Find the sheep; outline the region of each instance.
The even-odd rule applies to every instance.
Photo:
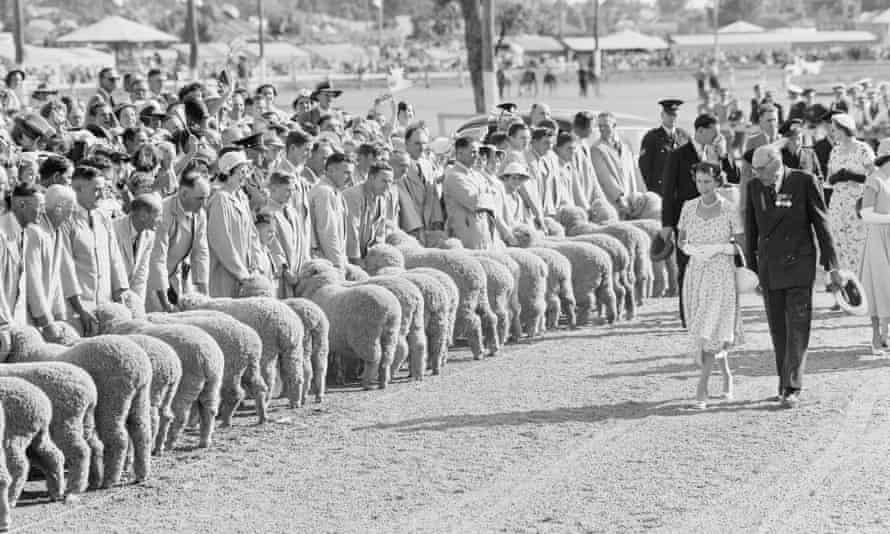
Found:
[[[545,298],[546,303],[545,324],[547,329],[555,329],[558,325],[561,310],[566,316],[569,328],[576,328],[576,301],[572,284],[572,266],[567,258],[554,250],[543,247],[532,247],[525,250],[541,258],[547,266],[547,280]]]
[[[181,296],[180,305],[183,310],[212,310],[222,312],[254,329],[259,335],[262,341],[262,355],[260,361],[260,371],[270,393],[274,388],[278,368],[280,365],[283,388],[288,392],[290,408],[298,408],[303,406],[311,379],[312,369],[311,362],[303,355],[303,325],[301,319],[285,304],[277,300],[264,297],[232,298],[212,298],[197,294]],[[307,386],[305,393],[303,389],[304,382]]]
[[[586,242],[597,246],[609,254],[612,260],[614,285],[618,307],[624,307],[625,319],[631,319],[635,316],[636,304],[634,296],[635,292],[635,278],[630,261],[630,255],[623,243],[616,238],[604,233],[596,233],[592,234],[584,234],[567,239]]]
[[[255,408],[259,425],[266,421],[266,404],[267,386],[260,373],[260,359],[262,351],[262,341],[256,331],[222,312],[198,311],[199,312],[155,313],[146,315],[147,321],[158,324],[184,324],[200,328],[213,338],[222,350],[224,357],[224,367],[220,397],[219,415],[221,428],[231,426],[233,415],[244,398],[245,394],[242,382],[247,386],[255,402]]]
[[[164,449],[172,449],[182,429],[187,422],[193,405],[197,402],[201,421],[198,448],[211,447],[216,417],[220,402],[220,391],[224,367],[224,357],[218,344],[200,328],[187,325],[160,325],[141,320],[132,320],[128,309],[120,305],[107,303],[99,306],[96,311],[96,317],[99,323],[99,332],[125,335],[142,334],[161,340],[173,348],[181,361],[182,377],[172,403],[173,419],[169,427]]]
[[[66,480],[67,492],[80,493],[86,490],[92,466],[93,479],[97,481],[102,469],[103,446],[95,432],[95,411],[98,395],[95,383],[88,373],[80,367],[65,362],[37,362],[33,363],[12,363],[0,364],[0,376],[20,378],[40,388],[50,399],[52,407],[52,419],[50,423],[50,436],[63,454],[69,471]]]
[[[545,325],[547,278],[549,273],[547,265],[543,259],[525,249],[509,247],[506,251],[507,255],[517,262],[520,268],[520,276],[517,282],[517,291],[519,298],[521,312],[520,321],[522,329],[528,337],[534,337],[543,333]]]
[[[126,336],[141,347],[146,353],[151,363],[152,369],[152,377],[150,391],[151,421],[152,427],[152,454],[158,456],[163,454],[169,427],[173,419],[173,402],[181,381],[183,371],[181,362],[175,350],[167,343],[157,338],[140,334],[133,334]]]
[[[394,358],[401,322],[401,306],[394,295],[381,287],[368,285],[346,286],[338,273],[316,263],[310,263],[301,269],[300,280],[295,289],[297,295],[310,299],[321,307],[329,321],[329,352],[333,357],[336,381],[343,383],[343,362],[348,358],[357,358],[365,364],[361,380],[364,389],[371,389],[374,380],[379,379],[379,388],[385,388],[389,379],[390,367]]]
[[[77,343],[81,338],[76,328],[64,321],[55,321],[43,328],[41,332],[44,340],[49,343],[70,347]]]
[[[427,327],[428,343],[428,362],[433,375],[439,375],[448,358],[448,350],[453,334],[460,294],[458,287],[452,278],[442,271],[431,268],[414,268],[403,272],[407,274],[414,274],[427,277],[436,281],[443,291],[444,301],[444,309],[441,314],[443,326],[443,331],[434,325],[440,324],[438,320],[431,318],[432,325]],[[439,308],[435,303],[439,298],[435,298],[430,308],[435,311]]]
[[[6,461],[6,457],[4,447],[0,447],[0,532],[7,532],[11,524],[10,518],[9,493],[9,489],[11,481]],[[0,436],[5,436],[5,416],[2,402],[0,402]]]
[[[326,390],[326,382],[329,352],[329,334],[330,328],[329,321],[323,310],[315,303],[308,299],[302,298],[290,298],[283,301],[299,316],[303,323],[304,333],[304,358],[308,355],[312,364],[313,378],[312,389],[315,395],[316,403],[322,403]]]
[[[471,250],[470,252],[478,257],[483,256],[500,264],[508,270],[512,279],[512,289],[509,293],[507,315],[499,315],[497,310],[494,310],[499,319],[498,325],[501,336],[501,344],[506,343],[508,336],[513,341],[519,341],[522,336],[521,313],[521,306],[518,287],[521,271],[518,263],[501,248],[496,250]],[[502,283],[492,279],[492,273],[488,271],[489,283]],[[489,289],[489,299],[491,302],[493,292]],[[506,320],[502,323],[502,317]]]
[[[652,260],[653,277],[651,293],[653,297],[671,296],[676,295],[678,286],[677,278],[678,272],[675,254],[670,254],[667,259],[658,261]],[[641,219],[626,222],[646,232],[649,237],[651,242],[661,232],[661,226],[659,222],[651,219]]]
[[[82,367],[91,377],[100,393],[95,411],[95,425],[99,438],[104,446],[102,488],[108,488],[118,483],[122,474],[128,446],[132,441],[134,482],[139,482],[148,478],[150,467],[151,417],[149,390],[152,374],[151,364],[145,352],[136,344],[123,336],[113,335],[102,335],[82,341],[61,353],[48,354],[33,350],[12,350],[5,361],[12,363],[47,361],[62,361]]]
[[[488,299],[490,307],[497,318],[497,330],[498,342],[501,346],[506,342],[511,329],[511,313],[518,317],[518,298],[514,301],[514,295],[516,295],[516,280],[511,272],[506,266],[489,256],[475,254],[476,258],[480,263],[485,271],[487,276]],[[510,306],[515,302],[516,306]]]
[[[578,310],[576,317],[577,324],[584,325],[588,323],[591,311],[599,303],[605,307],[607,322],[614,322],[616,314],[616,307],[611,260],[607,253],[595,246],[580,242],[553,240],[544,240],[540,234],[528,225],[523,224],[515,226],[513,230],[515,240],[524,246],[543,246],[555,250],[567,258],[572,265],[572,274],[573,288]]]
[[[561,237],[565,237],[565,230],[562,224],[559,223],[556,219],[549,217],[543,217],[543,230],[547,236],[557,238]]]
[[[398,249],[390,245],[380,244],[370,248],[365,258],[366,269],[372,275],[397,275],[415,285],[422,295],[424,310],[424,330],[426,335],[427,357],[427,365],[435,375],[440,374],[442,360],[447,358],[448,342],[451,330],[449,319],[453,302],[448,289],[442,285],[441,278],[434,275],[413,271],[404,271],[404,259]],[[457,290],[452,281],[448,278],[456,294]],[[440,270],[436,272],[447,278]]]
[[[353,282],[364,282],[368,280],[369,276],[367,272],[360,267],[356,265],[352,264],[347,264],[345,268],[345,280]]]
[[[63,454],[53,442],[50,436],[50,423],[52,416],[52,404],[47,395],[36,386],[22,379],[14,377],[0,377],[0,397],[4,413],[5,426],[3,437],[3,444],[10,481],[8,492],[8,505],[14,508],[25,484],[29,471],[29,452],[36,465],[45,475],[48,492],[52,501],[64,499],[65,483],[63,475],[64,459]]]
[[[459,287],[460,299],[455,319],[454,336],[466,338],[475,360],[483,357],[483,340],[488,340],[492,343],[497,343],[496,326],[497,319],[490,308],[487,296],[487,277],[480,263],[465,251],[417,248],[412,244],[398,247],[404,256],[406,268],[429,267],[441,270],[450,276]],[[490,346],[491,352],[497,352],[498,347]],[[388,239],[400,233],[392,232]],[[398,239],[410,243],[409,239]],[[486,333],[483,337],[483,328]]]

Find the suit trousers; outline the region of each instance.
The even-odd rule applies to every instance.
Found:
[[[685,273],[689,260],[689,256],[682,252],[678,246],[675,250],[678,271],[677,278],[678,287],[679,307],[680,317],[683,328],[687,327],[686,326],[683,301],[683,288]]]
[[[801,390],[807,350],[810,336],[812,316],[812,302],[813,286],[764,291],[765,306],[770,333],[774,347],[780,394],[785,395]]]

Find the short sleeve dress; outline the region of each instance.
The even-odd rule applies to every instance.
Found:
[[[701,351],[718,352],[740,342],[741,326],[738,296],[735,279],[735,265],[733,256],[720,254],[707,259],[691,257],[685,273],[683,289],[684,313],[693,353],[700,362]],[[718,195],[721,210],[719,215],[705,219],[697,213],[701,198],[696,198],[686,202],[682,209],[678,227],[680,231],[685,231],[686,240],[689,244],[706,245],[730,243],[733,235],[741,233],[742,229],[737,208],[731,203]]]
[[[865,228],[856,211],[856,203],[863,193],[863,185],[855,182],[843,182],[834,185],[828,212],[828,217],[834,240],[840,268],[849,270],[858,274],[865,236]],[[868,174],[868,168],[876,156],[869,145],[856,139],[848,149],[838,145],[832,149],[828,165],[829,176],[843,169],[859,174]]]
[[[890,224],[868,224],[866,228],[866,236],[861,263],[860,278],[864,288],[868,303],[870,316],[885,319],[890,318]],[[875,193],[874,213],[883,214],[890,214],[890,178],[876,171],[868,176],[865,183],[865,188],[873,189]]]

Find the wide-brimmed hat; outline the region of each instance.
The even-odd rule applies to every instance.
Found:
[[[838,286],[834,284],[829,285],[839,307],[846,312],[852,315],[863,316],[868,313],[868,306],[867,299],[864,288],[856,275],[852,271],[841,270],[839,273],[843,281],[842,285]]]
[[[342,95],[342,90],[338,89],[334,89],[329,82],[325,81],[319,83],[316,87],[314,91],[310,95],[310,99],[316,100],[318,96],[323,93],[328,95],[333,98],[336,98]]]
[[[518,176],[526,178],[530,178],[530,173],[527,167],[521,163],[516,161],[509,163],[503,168],[499,174],[500,177],[511,176]]]
[[[661,234],[656,234],[651,242],[650,249],[650,256],[653,261],[662,261],[667,259],[674,251],[674,245],[672,240],[665,239]]]
[[[228,152],[227,152],[220,157],[217,162],[217,166],[220,172],[227,175],[234,169],[240,165],[245,164],[249,164],[250,162],[243,150],[233,150]]]

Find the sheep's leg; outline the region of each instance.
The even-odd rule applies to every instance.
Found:
[[[393,360],[390,369],[390,380],[386,381],[389,383],[391,379],[399,370],[403,364],[408,359],[409,351],[409,345],[407,339],[407,334],[398,336]]]
[[[409,354],[410,360],[409,367],[412,378],[416,381],[423,380],[426,368],[427,352],[427,342],[424,329],[423,324],[418,322],[410,329],[408,337]]]
[[[428,339],[428,365],[433,375],[438,375],[441,371],[442,362],[448,349],[447,346],[447,318],[441,318],[430,322],[427,329]]]
[[[617,317],[617,309],[615,292],[610,280],[604,280],[596,289],[596,299],[604,303],[606,311],[606,319],[609,324],[613,323]]]
[[[28,450],[33,455],[34,463],[44,474],[50,499],[54,501],[63,500],[65,495],[65,488],[64,469],[65,457],[51,439],[48,429],[44,428],[37,433]]]
[[[150,420],[148,416],[150,411],[149,386],[146,385],[136,392],[131,403],[129,414],[126,423],[127,430],[133,447],[133,482],[137,483],[146,479],[150,473],[150,459],[151,439]]]
[[[575,329],[577,325],[576,310],[576,304],[574,295],[569,286],[561,292],[560,298],[562,307],[562,311],[566,316],[569,328]]]
[[[258,424],[262,424],[266,422],[267,418],[267,404],[263,401],[271,395],[271,391],[263,377],[260,367],[260,362],[256,360],[252,360],[247,363],[247,366],[242,376],[242,385],[246,387],[251,397],[254,401]]]
[[[156,404],[152,403],[150,410],[151,434],[152,439],[153,443],[156,438],[160,424],[160,403]]]
[[[220,392],[221,401],[219,409],[220,427],[227,427],[231,425],[233,415],[245,397],[245,392],[241,384],[244,368],[234,369],[227,363],[226,368],[227,373],[223,378],[223,385]]]
[[[87,489],[89,475],[91,451],[84,435],[82,421],[68,421],[60,428],[53,426],[52,439],[63,453],[68,470],[66,482],[66,488],[69,493],[82,493]]]
[[[282,354],[279,359],[282,372],[282,379],[283,385],[287,388],[290,408],[300,408],[302,405],[304,383],[303,379],[302,358],[303,360],[302,346],[293,348],[289,353]]]
[[[496,356],[500,349],[500,344],[498,334],[498,317],[491,307],[483,304],[476,310],[480,317],[480,322],[483,334],[483,338],[491,356]]]
[[[650,296],[656,298],[664,296],[668,287],[667,279],[668,275],[665,261],[652,261],[653,279],[652,292]]]
[[[390,339],[390,335],[381,339],[380,344],[374,343],[365,350],[357,353],[370,358],[364,361],[363,370],[361,376],[361,382],[364,390],[368,390],[372,389],[374,380],[378,379],[378,375],[383,375],[384,371],[382,367],[386,367],[386,373],[389,374],[389,366],[383,366],[381,363],[383,350],[390,350],[393,355],[395,350],[393,346],[388,347],[385,349],[381,347],[386,341],[393,345],[396,340]],[[390,376],[385,376],[386,380],[381,382],[381,388],[385,388],[388,380]]]
[[[509,327],[510,331],[510,337],[513,342],[517,342],[521,340],[522,336],[521,307],[518,288],[516,289],[511,296],[510,303],[510,323]]]
[[[308,354],[304,353],[303,362],[303,382],[301,404],[303,407],[307,402],[310,388],[313,383],[313,364]]]
[[[323,402],[326,392],[329,357],[328,358],[329,351],[327,338],[325,338],[312,347],[313,376],[315,399],[317,403]]]
[[[153,435],[153,447],[152,454],[158,456],[162,455],[165,449],[165,444],[171,421],[173,420],[172,404],[177,385],[173,385],[172,387],[168,387],[163,393],[161,402],[158,409],[158,425],[156,430]]]
[[[102,478],[104,471],[104,445],[99,438],[96,430],[94,409],[89,409],[85,415],[83,426],[83,435],[90,449],[89,480],[89,489],[97,489],[101,484]]]
[[[212,436],[214,431],[216,414],[216,409],[212,406],[201,402],[200,405],[199,411],[201,418],[201,424],[200,437],[198,447],[201,448],[209,448],[212,444]]]
[[[267,388],[267,394],[264,395],[264,403],[267,409],[270,399],[271,393],[275,387],[277,378],[279,374],[278,369],[283,363],[279,361],[279,357],[278,353],[270,350],[268,351],[264,346],[260,364],[260,371],[263,380]],[[286,393],[289,397],[292,393],[285,390],[288,386],[287,382],[282,380],[282,394]],[[283,378],[284,372],[281,373]]]
[[[165,448],[171,451],[181,431],[186,424],[193,404],[205,388],[205,381],[203,376],[197,374],[184,372],[181,379],[180,383],[171,405],[173,416],[167,435]]]
[[[27,454],[27,450],[30,438],[22,436],[15,436],[6,440],[5,449],[7,468],[10,477],[10,481],[8,489],[8,499],[10,507],[15,507],[27,480],[27,476],[30,469],[30,465]]]
[[[483,343],[482,326],[480,318],[473,310],[462,307],[458,314],[455,329],[456,335],[461,335],[465,336],[473,356],[477,360],[482,359],[483,355]]]
[[[97,428],[99,436],[105,447],[105,461],[102,485],[103,489],[111,487],[119,481],[122,473],[129,442],[126,430],[126,418],[129,411],[132,399],[121,392],[117,394],[112,393],[97,404],[96,411]]]
[[[545,322],[547,329],[554,330],[558,327],[558,324],[560,312],[560,304],[558,296],[554,293],[548,292],[545,316],[546,316],[546,322]]]
[[[6,468],[5,455],[0,449],[0,532],[6,532],[10,526],[10,514],[9,491],[11,480]]]

